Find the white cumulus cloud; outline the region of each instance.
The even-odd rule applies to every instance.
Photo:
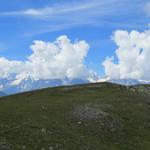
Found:
[[[19,61],[10,61],[3,57],[0,57],[0,78],[5,78],[9,77],[10,74],[15,74],[20,72],[22,68],[23,63]]]
[[[94,73],[87,69],[87,68],[84,64],[84,60],[87,55],[89,48],[89,44],[84,41],[77,41],[73,43],[68,37],[64,35],[57,38],[55,42],[34,41],[33,45],[31,45],[32,54],[24,62],[15,60],[16,61],[12,61],[5,59],[7,58],[0,58],[0,78],[6,78],[12,75],[15,75],[16,79],[14,83],[15,84],[19,83],[22,80],[29,77],[36,79],[58,79],[71,78],[69,79],[78,78],[82,78],[87,79],[91,77]]]
[[[150,80],[150,30],[144,31],[146,32],[131,31],[130,33],[126,31],[119,30],[114,33],[113,38],[114,41],[118,47],[117,51],[116,49],[117,63],[112,56],[111,58],[107,57],[103,64],[105,68],[105,71],[106,75],[112,78],[118,78],[122,79],[129,78],[135,79]]]

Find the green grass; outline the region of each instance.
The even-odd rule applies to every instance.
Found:
[[[98,83],[96,84],[91,84],[75,86],[51,88],[13,95],[0,98],[0,149],[25,150],[150,150],[150,85],[133,86],[129,87],[107,83]]]

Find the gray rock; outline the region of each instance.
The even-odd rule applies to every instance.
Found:
[[[0,143],[0,150],[12,150],[11,145],[7,143]]]
[[[85,105],[80,105],[75,107],[73,111],[73,115],[77,118],[81,120],[96,120],[107,117],[108,114],[100,109],[97,105],[87,104]]]

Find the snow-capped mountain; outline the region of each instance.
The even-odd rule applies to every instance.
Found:
[[[144,84],[150,84],[150,81],[141,80],[133,79],[114,79],[107,77],[109,78],[104,78],[99,80],[99,82],[109,82],[123,85],[131,85]]]
[[[0,91],[0,97],[5,96],[7,95],[5,93]]]
[[[48,79],[50,80],[39,79],[27,78],[17,83],[15,81],[13,78],[7,78],[9,79],[4,78],[2,79],[0,79],[0,91],[4,92],[8,94],[20,93],[21,92],[33,90],[44,88],[51,87],[66,85],[81,84],[85,83],[89,83],[89,81],[88,80],[80,79],[67,79],[69,78],[61,79]]]
[[[0,79],[0,91],[1,91],[8,94],[20,93],[21,92],[28,91],[45,88],[49,87],[53,87],[65,85],[71,85],[80,84],[96,82],[108,82],[120,84],[124,85],[128,85],[145,84],[150,84],[150,81],[137,80],[133,79],[118,79],[104,78],[100,78],[102,79],[95,78],[95,80],[77,79],[67,79],[69,78],[61,79],[48,79],[46,80],[42,79],[38,79],[28,78],[24,79],[19,82],[15,82],[17,81],[12,77],[10,78],[6,78]]]

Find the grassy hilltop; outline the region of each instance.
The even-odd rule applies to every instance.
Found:
[[[128,86],[130,87],[106,83],[97,83],[95,84],[88,84],[84,85],[50,88],[19,94],[3,97],[0,98],[0,150],[150,150],[150,85]]]

